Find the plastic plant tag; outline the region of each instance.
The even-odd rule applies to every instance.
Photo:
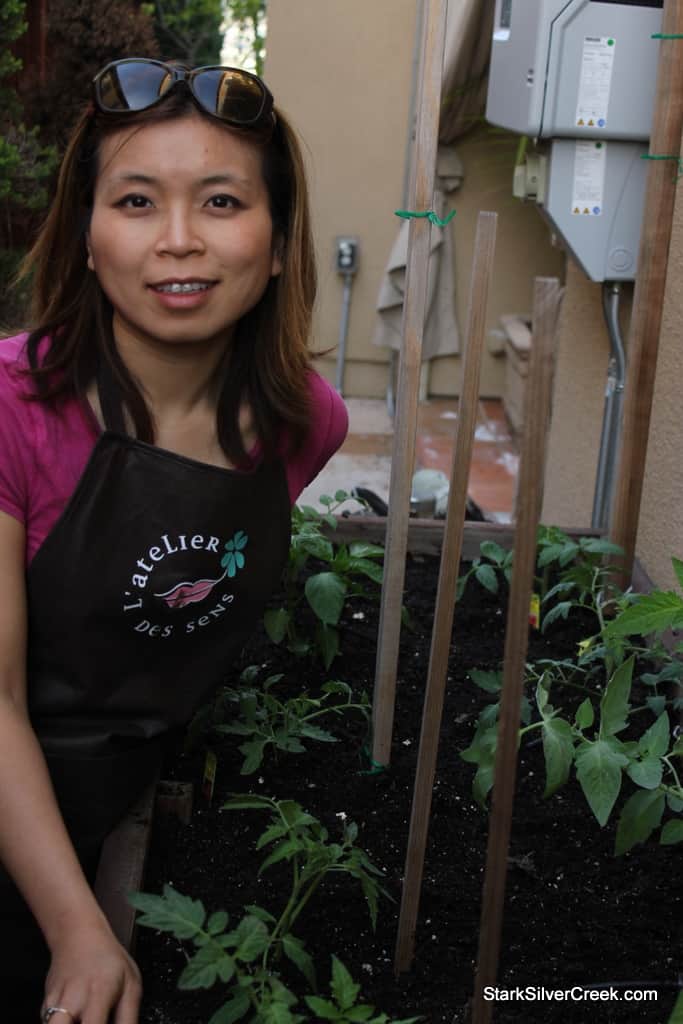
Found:
[[[215,754],[212,750],[207,750],[202,785],[202,794],[207,803],[211,804],[213,795],[217,764],[217,759]]]
[[[539,629],[540,619],[540,596],[535,593],[531,595],[529,614],[529,625],[535,629]]]

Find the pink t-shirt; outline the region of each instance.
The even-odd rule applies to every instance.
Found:
[[[74,398],[65,403],[58,414],[43,402],[26,400],[21,396],[31,393],[32,381],[15,371],[28,365],[24,347],[27,334],[0,340],[0,509],[24,523],[26,528],[26,565],[30,561],[60,516],[76,487],[100,433],[92,412]],[[312,425],[306,442],[296,456],[286,458],[286,471],[292,505],[303,489],[312,481],[343,442],[348,428],[346,407],[338,394],[320,375],[311,370],[309,377],[312,405]]]

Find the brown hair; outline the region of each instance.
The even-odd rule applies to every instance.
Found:
[[[32,328],[26,348],[38,399],[56,404],[63,395],[81,396],[102,367],[114,387],[118,404],[126,407],[139,439],[153,444],[154,432],[151,414],[140,391],[116,350],[112,327],[112,308],[94,273],[87,271],[86,237],[98,167],[98,151],[102,139],[121,129],[183,117],[198,109],[185,88],[175,88],[160,104],[146,111],[126,115],[104,114],[88,108],[77,122],[62,162],[54,201],[36,241],[25,260],[20,277],[33,275],[31,316]],[[262,172],[268,192],[274,239],[282,244],[282,272],[271,278],[258,304],[237,323],[229,349],[229,372],[224,372],[217,408],[218,441],[228,458],[238,463],[246,457],[238,421],[240,402],[246,398],[251,406],[255,428],[267,459],[274,456],[281,427],[286,426],[292,451],[301,446],[311,422],[306,372],[310,364],[308,345],[317,282],[305,172],[299,143],[286,118],[278,110],[276,124],[268,139],[253,129],[237,132],[254,140],[262,150]],[[50,337],[49,351],[38,360],[39,342],[46,335]]]

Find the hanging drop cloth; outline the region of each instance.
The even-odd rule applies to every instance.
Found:
[[[457,354],[460,348],[455,309],[454,283],[455,279],[454,245],[451,224],[443,228],[431,226],[426,315],[422,348],[422,360],[428,360],[438,356]],[[402,219],[397,237],[391,251],[377,301],[379,317],[372,344],[399,350],[402,344],[402,321],[407,269],[408,245],[410,222]],[[440,147],[437,162],[437,175],[434,194],[434,212],[441,218],[446,217],[451,203],[450,194],[461,185],[463,174],[460,159],[452,148]]]
[[[453,144],[483,116],[493,20],[493,4],[488,0],[461,0],[448,6],[440,127],[433,209],[442,220],[453,206],[451,193],[462,185],[464,174],[462,164]],[[455,306],[455,258],[453,228],[453,222],[444,228],[431,227],[427,303],[422,348],[422,361],[442,356],[459,354],[460,345]],[[409,221],[403,219],[389,257],[377,300],[378,323],[373,338],[373,344],[399,351],[402,345],[402,322],[408,250]]]

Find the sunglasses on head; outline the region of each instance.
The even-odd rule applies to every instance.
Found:
[[[195,102],[203,111],[235,127],[260,127],[265,124],[274,125],[273,96],[260,78],[242,69],[219,66],[201,67],[188,71],[183,68],[152,59],[140,58],[129,58],[111,62],[93,78],[94,99],[99,110],[106,113],[134,113],[149,109],[163,100],[165,96],[181,82],[188,88]]]

